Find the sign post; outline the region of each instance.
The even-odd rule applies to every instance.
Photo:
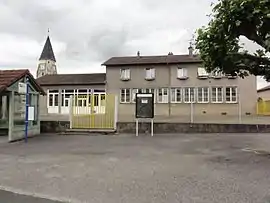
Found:
[[[28,125],[29,121],[28,117],[29,109],[29,83],[28,85],[29,81],[28,76],[26,79],[26,86],[25,84],[26,91],[25,96],[26,94],[26,100],[25,109],[26,107],[25,114],[25,141],[27,144],[28,138]]]
[[[153,138],[154,132],[154,94],[152,93],[136,93],[136,107],[135,111],[136,123],[136,136],[140,135],[139,134],[139,120],[142,119],[151,119],[151,135]]]

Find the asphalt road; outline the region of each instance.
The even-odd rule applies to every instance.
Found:
[[[1,190],[0,191],[0,202],[7,203],[61,203],[59,202],[53,201],[45,199],[32,197],[30,196],[21,195],[10,192],[5,191]]]
[[[40,136],[29,140],[27,144],[23,142],[8,144],[0,143],[0,189],[28,195],[34,194],[38,197],[74,203],[214,203],[270,203],[270,134],[180,134],[176,135],[157,135],[153,137],[140,135],[138,138],[133,135],[105,136],[60,136],[56,135],[46,136]],[[10,193],[0,192],[0,203],[13,203],[52,202],[47,200],[15,195]]]

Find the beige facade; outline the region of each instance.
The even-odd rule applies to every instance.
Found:
[[[68,121],[70,116],[69,114],[70,112],[70,99],[72,95],[72,97],[79,96],[83,96],[88,95],[93,93],[96,94],[105,94],[105,85],[75,85],[77,86],[71,85],[63,85],[59,86],[42,86],[44,90],[46,93],[46,95],[41,97],[40,100],[40,111],[41,119],[44,120],[57,121],[55,120]],[[75,73],[73,77],[76,77]]]
[[[134,120],[135,108],[133,99],[138,89],[151,89],[155,96],[155,111],[156,119],[163,118],[163,120],[175,118],[175,121],[184,118],[190,118],[192,113],[195,118],[200,118],[222,119],[229,116],[246,115],[252,115],[256,114],[256,103],[257,99],[256,80],[256,76],[250,76],[244,79],[224,76],[215,76],[211,75],[199,78],[198,73],[201,63],[183,63],[179,62],[178,64],[171,64],[165,65],[159,64],[153,65],[149,64],[131,65],[106,65],[106,92],[119,95],[119,121],[125,121]],[[150,80],[146,80],[147,68],[154,68],[154,78]],[[129,78],[124,80],[121,79],[121,70],[129,70],[128,74]],[[179,74],[183,74],[184,71],[188,78],[178,78]],[[195,102],[190,101],[193,97]],[[127,100],[123,99],[124,96]]]

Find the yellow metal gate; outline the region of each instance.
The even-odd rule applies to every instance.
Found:
[[[77,96],[71,99],[72,101],[70,112],[70,123],[72,129],[108,129],[116,129],[117,115],[117,100],[116,95],[101,93],[97,93],[99,94],[81,95]]]

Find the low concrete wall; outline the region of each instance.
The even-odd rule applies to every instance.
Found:
[[[16,126],[10,131],[9,142],[13,142],[15,141],[24,139],[25,135],[25,127],[23,126]],[[36,126],[29,126],[28,131],[28,137],[33,137],[40,134],[40,126],[38,125],[34,125]]]
[[[194,124],[184,123],[170,123],[162,122],[164,123],[158,122],[160,123],[154,123],[154,133],[162,134],[165,133],[270,133],[270,125],[256,124],[208,124],[198,123]],[[69,122],[67,121],[41,121],[41,133],[48,133],[63,132],[70,127]],[[117,133],[130,133],[135,134],[135,122],[120,122],[116,125],[118,126]],[[151,133],[151,127],[150,123],[139,123],[139,133]]]

